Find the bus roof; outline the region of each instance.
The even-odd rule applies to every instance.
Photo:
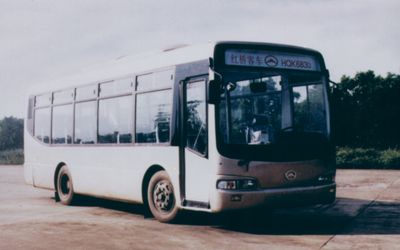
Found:
[[[68,88],[69,87],[77,87],[82,85],[111,80],[142,73],[145,73],[155,69],[160,69],[170,67],[176,65],[208,59],[212,54],[215,43],[206,43],[208,44],[192,45],[180,45],[167,48],[162,50],[124,56],[119,57],[111,61],[95,65],[86,69],[82,69],[80,73],[53,80],[35,84],[29,89],[30,94],[35,94]]]
[[[119,57],[111,61],[105,63],[101,63],[94,66],[82,69],[80,73],[68,76],[58,79],[35,84],[29,89],[29,94],[38,94],[46,92],[75,87],[87,84],[97,83],[148,72],[152,70],[170,67],[181,64],[203,60],[213,57],[214,48],[217,46],[233,45],[256,46],[286,50],[295,50],[320,55],[319,52],[311,49],[289,45],[269,43],[252,42],[230,41],[220,41],[218,42],[211,42],[203,44],[193,45],[178,45],[156,51],[124,56]]]

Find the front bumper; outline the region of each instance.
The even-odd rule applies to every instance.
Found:
[[[266,189],[250,191],[224,190],[217,190],[216,194],[211,204],[211,208],[213,212],[219,212],[227,210],[242,209],[261,206],[272,207],[294,207],[319,204],[329,204],[335,201],[336,193],[336,183],[335,183],[318,186],[296,187],[286,188]]]

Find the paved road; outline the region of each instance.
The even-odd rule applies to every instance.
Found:
[[[80,206],[66,207],[54,202],[53,193],[47,190],[35,189],[23,183],[23,170],[21,166],[0,166],[0,249],[322,249],[400,249],[400,171],[358,170],[339,170],[337,175],[338,189],[338,198],[334,205],[275,211],[262,222],[245,224],[227,223],[218,216],[206,214],[186,214],[185,224],[173,225],[162,224],[152,219],[143,219],[141,206],[88,198]]]

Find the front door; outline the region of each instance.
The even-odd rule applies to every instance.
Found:
[[[209,187],[208,182],[210,179],[211,172],[208,160],[208,132],[207,115],[206,92],[206,77],[200,77],[198,78],[193,78],[185,82],[184,87],[184,95],[183,122],[182,122],[184,134],[184,179],[185,199],[188,205],[192,204],[195,205],[203,204],[204,205],[209,203]]]

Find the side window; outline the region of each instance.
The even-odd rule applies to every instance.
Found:
[[[47,106],[51,105],[52,99],[52,95],[51,93],[47,93],[45,94],[39,95],[35,97],[35,107],[40,107]]]
[[[99,101],[99,130],[98,143],[132,143],[132,117],[133,111],[132,100],[132,96],[124,96],[122,97],[113,98],[107,99],[103,99]]]
[[[161,71],[153,73],[137,76],[137,80],[136,89],[138,91],[145,91],[164,88],[171,88],[173,84],[173,71],[171,70],[164,70],[166,71]]]
[[[59,104],[72,103],[73,101],[74,95],[74,91],[73,89],[69,89],[69,90],[62,91],[58,91],[53,93],[53,104]]]
[[[124,78],[122,79],[114,80],[109,82],[105,82],[100,84],[100,95],[99,93],[100,98],[127,94],[131,93],[133,89],[133,82],[131,78]]]
[[[96,143],[97,131],[97,101],[86,101],[88,102],[75,103],[75,131],[74,144],[92,144]]]
[[[136,143],[164,143],[169,142],[170,138],[170,127],[172,94],[172,90],[164,90],[160,91],[137,94],[136,101]]]
[[[186,141],[187,147],[196,151],[203,155],[207,155],[208,143],[208,136],[206,120],[206,104],[205,81],[203,80],[199,81],[193,82],[186,84]]]
[[[48,107],[46,108],[40,108],[35,110],[34,132],[34,136],[39,140],[44,143],[50,143],[50,108]]]
[[[294,116],[294,125],[306,131],[326,132],[325,122],[326,120],[324,102],[323,95],[324,97],[322,84],[315,85],[314,84],[310,85],[293,87],[293,94],[294,98],[293,102],[294,106],[293,108]]]
[[[76,89],[76,95],[75,100],[78,101],[84,100],[93,99],[97,98],[98,94],[98,85],[96,84],[91,84],[93,85],[83,86]]]
[[[74,105],[70,104],[69,105],[55,106],[53,107],[52,136],[52,143],[57,144],[71,144],[72,142],[72,136],[73,124],[72,120],[73,116],[73,106]]]

